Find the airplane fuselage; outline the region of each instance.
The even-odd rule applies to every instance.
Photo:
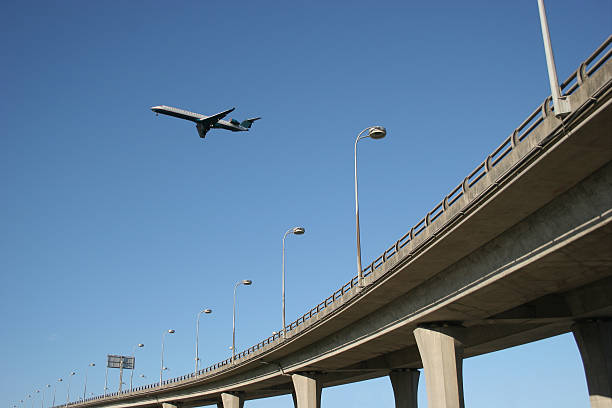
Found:
[[[228,130],[235,132],[248,131],[254,121],[259,120],[259,117],[247,119],[242,122],[232,119],[228,121],[221,119],[234,110],[234,108],[229,109],[211,116],[208,116],[178,108],[162,105],[151,107],[151,110],[157,114],[162,114],[171,116],[190,121],[196,123],[196,127],[201,138],[204,138],[209,129],[213,129],[214,128]]]

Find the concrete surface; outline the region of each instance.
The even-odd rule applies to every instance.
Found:
[[[418,408],[417,396],[420,373],[418,370],[412,369],[408,369],[406,370],[394,370],[390,372],[389,376],[394,394],[395,408]]]
[[[458,339],[462,328],[453,328],[419,327],[414,330],[414,334],[424,367],[428,402],[428,408],[464,408],[462,367],[463,357],[463,344]]]
[[[591,408],[612,408],[612,319],[590,319],[578,323],[573,326],[573,333],[581,355],[585,371],[590,398]],[[612,296],[612,292],[608,292],[608,296]]]
[[[296,408],[320,408],[321,404],[321,397],[322,385],[316,374],[303,374],[293,374],[291,377],[294,387]]]

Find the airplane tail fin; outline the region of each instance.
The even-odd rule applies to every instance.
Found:
[[[240,123],[240,126],[247,128],[251,128],[252,124],[257,120],[262,119],[259,117],[255,117],[257,118],[253,118],[247,119],[245,120]]]

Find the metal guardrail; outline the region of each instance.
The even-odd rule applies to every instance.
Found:
[[[550,96],[516,128],[505,140],[456,187],[441,201],[406,233],[362,271],[365,278],[380,268],[388,261],[398,255],[399,251],[421,234],[435,221],[450,208],[475,185],[493,168],[497,165],[524,140],[528,137],[531,133],[553,110]],[[612,57],[612,36],[610,36],[560,85],[564,96],[570,95],[576,91],[588,77],[598,70],[602,65]],[[157,383],[142,386],[120,392],[110,393],[73,402],[67,405],[72,405],[151,389],[197,377],[217,370],[221,368],[231,366],[232,359],[228,358],[198,371]],[[348,292],[357,286],[359,277],[355,276],[331,295],[297,319],[286,326],[287,331],[291,331],[319,314]],[[281,338],[282,330],[277,333],[243,351],[236,354],[236,359],[244,358]]]

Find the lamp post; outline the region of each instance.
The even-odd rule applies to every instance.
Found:
[[[43,388],[42,396],[41,407],[44,408],[45,389]],[[51,387],[50,384],[45,385],[46,388],[50,388]]]
[[[61,378],[59,378],[55,384],[54,382],[54,389],[53,394],[52,407],[56,406],[55,405],[56,391],[57,382],[61,382],[64,380]]]
[[[364,286],[363,279],[363,273],[361,261],[360,229],[359,218],[358,190],[357,175],[357,144],[359,140],[369,137],[373,139],[383,139],[386,135],[386,129],[381,126],[373,126],[365,129],[358,135],[355,144],[354,152],[355,186],[355,198],[356,220],[356,227],[357,257],[358,279],[358,287],[360,288]],[[364,132],[368,132],[367,135],[363,136]]]
[[[283,237],[282,252],[282,328],[283,338],[286,338],[286,331],[285,308],[285,240],[288,234],[301,235],[305,233],[305,229],[302,227],[294,227],[285,232]]]
[[[212,313],[212,309],[203,309],[197,314],[196,321],[196,334],[195,355],[195,372],[194,372],[197,376],[199,361],[199,320],[202,313],[208,314]]]
[[[161,354],[160,380],[160,384],[161,386],[163,380],[164,362],[164,338],[167,333],[170,334],[174,334],[176,330],[170,329],[169,329],[162,334]]]
[[[86,397],[87,383],[87,371],[88,373],[87,366],[85,370],[84,388],[83,397],[83,401],[84,401]],[[93,367],[95,366],[95,362],[94,364],[93,362],[89,364],[88,367]]]
[[[563,117],[572,112],[569,100],[564,96],[562,96],[557,77],[556,67],[551,42],[545,8],[543,0],[538,0],[538,6],[539,12],[546,59],[552,99],[554,108],[554,113],[556,117]]]
[[[67,386],[67,392],[66,407],[67,407],[70,401],[70,377],[75,375],[76,373],[77,372],[73,371],[68,375]]]
[[[133,376],[135,368],[135,351],[140,348],[144,347],[144,344],[142,343],[138,343],[134,348],[131,356],[132,356],[133,365],[130,378],[130,392],[132,391],[133,387]]]
[[[40,390],[36,390],[36,393],[39,394],[40,392]],[[42,408],[42,400],[41,402],[41,408]],[[44,393],[44,389],[43,387],[43,391]]]
[[[252,284],[252,280],[243,280],[236,283],[234,288],[233,309],[233,326],[232,347],[232,357],[231,361],[233,365],[235,358],[235,319],[236,311],[235,313],[236,307],[236,290],[239,285],[243,285],[248,286]]]

